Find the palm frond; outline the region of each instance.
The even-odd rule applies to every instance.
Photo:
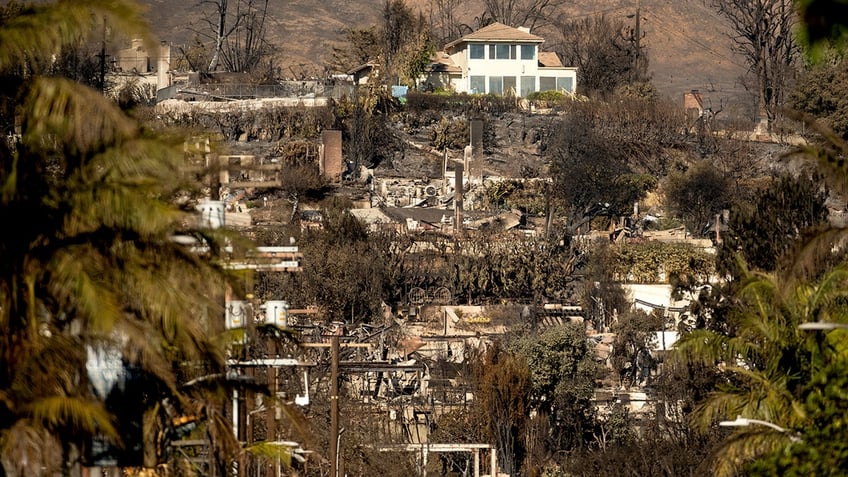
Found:
[[[786,273],[791,279],[802,280],[816,275],[821,265],[834,256],[834,251],[843,249],[848,240],[848,228],[830,226],[823,230],[819,230],[804,240],[794,254],[791,268],[787,268]]]
[[[62,204],[70,209],[64,217],[63,229],[59,238],[70,243],[77,243],[86,239],[102,241],[107,238],[103,233],[108,233],[115,238],[147,240],[155,239],[162,240],[183,221],[188,219],[189,214],[167,206],[147,195],[152,191],[139,188],[129,188],[125,184],[113,183],[98,184],[94,190],[88,189],[87,193],[66,192],[61,199]]]
[[[787,384],[789,377],[778,374],[777,375],[743,369],[735,369],[735,373],[741,378],[745,380],[745,387],[739,386],[733,391],[738,398],[737,404],[741,406],[734,415],[729,413],[726,417],[738,415],[766,420],[772,422],[778,421],[788,425],[795,422],[794,409],[798,402],[788,390]]]
[[[298,333],[291,329],[281,327],[271,323],[264,323],[257,326],[256,327],[257,332],[264,337],[279,340],[285,340],[292,343],[297,344],[301,341]]]
[[[107,260],[89,244],[58,249],[51,260],[44,264],[46,270],[50,270],[48,286],[48,291],[66,312],[72,311],[75,317],[80,320],[93,332],[108,333],[121,316],[120,309],[112,278],[102,272],[109,269]]]
[[[23,105],[23,142],[36,150],[43,149],[50,150],[57,147],[66,148],[71,157],[78,156],[83,157],[101,149],[102,145],[120,143],[123,139],[136,136],[138,128],[137,124],[97,91],[66,79],[58,78],[38,78],[33,81]]]
[[[803,120],[809,127],[824,139],[824,144],[818,144],[798,147],[794,155],[810,160],[824,173],[824,177],[830,187],[836,192],[844,194],[848,191],[848,162],[846,158],[848,154],[848,143],[827,127],[808,115],[795,112],[792,115]]]
[[[698,329],[684,335],[675,343],[674,350],[669,359],[673,362],[687,363],[688,364],[694,363],[712,366],[724,361],[727,354],[727,347],[729,338],[724,335],[705,329]]]
[[[0,282],[0,318],[7,334],[0,374],[7,388],[0,397],[10,417],[4,422],[27,422],[31,428],[51,430],[61,441],[76,439],[76,434],[103,434],[117,439],[112,415],[94,397],[93,379],[87,374],[86,350],[103,343],[118,350],[122,363],[134,365],[149,381],[147,405],[168,400],[183,408],[206,411],[216,452],[221,455],[238,449],[229,420],[216,411],[231,396],[218,391],[229,385],[266,393],[259,385],[226,378],[207,389],[178,387],[186,369],[213,374],[225,369],[224,354],[215,339],[220,326],[207,316],[219,316],[218,297],[208,291],[222,289],[227,276],[217,258],[228,233],[202,232],[209,253],[199,254],[170,240],[176,232],[190,228],[189,214],[170,203],[191,174],[184,172],[181,139],[159,137],[143,128],[97,92],[64,79],[38,77],[38,69],[65,45],[72,45],[103,24],[118,30],[142,35],[149,31],[135,0],[66,0],[28,4],[0,24],[0,70],[21,72],[16,113],[20,116],[22,136],[14,151],[4,150],[3,207],[12,219],[39,217],[3,243],[12,263],[4,265]],[[8,428],[0,430],[0,440],[9,437]]]
[[[244,448],[246,452],[255,456],[274,460],[290,468],[295,449],[299,446],[295,442],[290,445],[284,445],[279,443],[260,441]]]
[[[62,334],[57,334],[43,338],[26,350],[26,353],[18,357],[17,365],[9,387],[12,392],[17,393],[15,400],[19,405],[28,403],[42,396],[71,394],[78,395],[85,395],[85,390],[80,388],[80,382],[84,379],[87,354],[81,340],[75,337]]]
[[[300,437],[306,447],[311,447],[311,434],[309,431],[309,422],[307,418],[300,409],[272,394],[268,398],[268,403],[278,409],[287,418],[287,422],[291,425],[290,429],[293,434]]]
[[[737,387],[729,387],[725,390],[712,392],[705,401],[696,406],[691,417],[693,424],[698,428],[702,430],[708,429],[719,421],[730,419],[740,415],[750,418],[781,422],[789,416],[792,411],[794,401],[788,400],[773,388],[766,390],[760,390],[750,387],[743,388]]]
[[[144,323],[136,320],[128,319],[120,323],[117,331],[123,339],[122,356],[127,362],[142,369],[173,395],[177,387],[178,379],[174,372],[173,362],[169,359],[170,355],[162,350],[162,343],[157,337]]]
[[[750,462],[756,457],[777,449],[790,443],[790,439],[787,435],[765,427],[745,428],[737,431],[720,446],[714,457],[710,461],[713,465],[712,470],[715,477],[733,477],[741,474],[745,464]]]
[[[112,416],[99,401],[67,396],[49,396],[38,399],[26,406],[27,413],[31,416],[32,422],[41,427],[48,430],[70,430],[89,435],[102,434],[114,439],[119,439],[120,437],[112,422]]]
[[[813,282],[800,276],[748,273],[738,291],[738,322],[733,337],[699,329],[682,338],[671,358],[688,362],[719,363],[724,375],[718,389],[697,405],[691,416],[692,424],[703,430],[710,428],[720,421],[739,416],[771,422],[788,429],[799,429],[808,418],[803,404],[804,388],[810,381],[812,357],[821,352],[821,345],[826,344],[831,352],[838,354],[848,350],[848,346],[836,336],[844,337],[842,331],[829,332],[824,342],[798,330],[801,322],[822,320],[848,322],[848,302],[845,298],[848,273],[843,265],[819,274]],[[737,475],[745,463],[786,442],[787,435],[764,428],[735,432],[717,454],[712,471],[717,475]]]
[[[804,317],[804,321],[826,321],[831,318],[848,318],[848,309],[844,299],[848,296],[848,269],[843,265],[831,269],[820,278],[811,289],[811,293],[808,299],[808,310]]]
[[[232,430],[232,423],[229,418],[213,409],[207,408],[208,413],[207,418],[207,432],[210,441],[213,445],[213,451],[219,461],[228,462],[232,462],[236,453],[241,452],[241,445],[237,440]]]
[[[210,390],[227,390],[226,395],[230,395],[230,391],[236,389],[242,392],[252,392],[268,396],[272,396],[270,390],[267,385],[260,382],[255,377],[228,373],[215,373],[197,378],[182,384],[180,388],[183,393],[199,396]]]

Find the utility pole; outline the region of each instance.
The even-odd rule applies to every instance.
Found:
[[[638,0],[637,7],[635,17],[635,44],[636,48],[635,57],[635,66],[636,74],[640,76],[641,60],[641,0]]]
[[[635,48],[633,60],[632,69],[629,76],[630,82],[633,82],[641,79],[641,65],[642,61],[641,54],[641,40],[642,36],[641,25],[641,0],[638,0],[635,14],[627,15],[627,18],[635,18],[635,25],[630,35],[630,40]]]
[[[338,477],[341,473],[340,468],[344,468],[344,463],[340,458],[340,437],[344,429],[340,431],[339,420],[339,368],[343,367],[349,372],[376,372],[388,367],[390,371],[409,369],[414,367],[393,364],[387,365],[368,366],[374,363],[350,362],[340,363],[340,347],[351,348],[370,347],[370,343],[348,343],[340,344],[340,335],[332,335],[330,345],[331,350],[330,377],[330,415],[329,458],[331,464],[329,477]],[[328,346],[324,343],[305,343],[300,346],[308,348],[323,348]]]
[[[106,47],[106,19],[104,16],[103,23],[103,28],[100,53],[96,56],[99,58],[99,68],[100,66],[98,81],[98,87],[101,92],[105,94],[106,82],[105,84],[106,66],[106,57],[107,57],[105,49]]]
[[[334,335],[331,339],[331,381],[330,385],[331,423],[330,436],[329,441],[331,470],[330,477],[338,477],[338,456],[339,418],[339,392],[338,383],[339,361],[339,335]]]

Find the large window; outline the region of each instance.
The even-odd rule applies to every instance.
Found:
[[[515,76],[503,76],[503,93],[508,94],[517,95],[517,84]]]
[[[471,93],[477,93],[482,94],[486,93],[486,80],[485,76],[470,76],[470,83],[469,85]]]
[[[485,59],[485,45],[481,44],[469,44],[469,55],[470,59]]]
[[[516,55],[517,45],[503,44],[493,44],[489,46],[489,59],[516,59]]]
[[[571,92],[574,92],[573,77],[539,77],[539,91],[559,90],[563,90]]]
[[[499,76],[490,76],[489,79],[489,93],[494,94],[503,94],[503,78]]]
[[[536,91],[536,76],[521,76],[521,87],[520,96],[525,98],[532,93]]]
[[[491,94],[498,94],[502,95],[507,93],[516,94],[517,90],[517,82],[515,76],[491,76],[489,79],[489,88],[488,92]]]
[[[521,45],[521,60],[533,60],[535,57],[535,45]]]
[[[557,77],[557,89],[572,92],[574,92],[573,78],[569,77]]]

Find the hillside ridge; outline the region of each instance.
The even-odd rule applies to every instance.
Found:
[[[739,79],[746,70],[744,60],[732,51],[726,25],[717,14],[700,0],[578,0],[563,7],[561,17],[575,19],[599,14],[633,23],[637,7],[641,18],[642,42],[646,46],[650,72],[654,83],[662,95],[681,101],[683,93],[696,89],[704,94],[707,102],[715,104],[740,101],[745,92]],[[319,76],[325,71],[333,46],[343,40],[343,31],[347,28],[365,28],[378,24],[382,3],[371,0],[269,0],[269,17],[268,38],[280,52],[275,61],[283,72],[295,76]],[[204,8],[199,2],[186,2],[175,0],[141,0],[148,8],[147,15],[156,34],[161,40],[180,46],[190,44],[195,36],[194,30],[201,28]],[[483,8],[482,0],[473,0],[463,4],[458,20],[473,27]],[[558,40],[556,30],[549,26],[534,31],[546,39],[543,49],[552,50]],[[430,12],[428,0],[411,0],[407,3],[428,17]]]

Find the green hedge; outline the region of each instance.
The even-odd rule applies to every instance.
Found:
[[[419,112],[432,110],[441,111],[449,111],[459,114],[470,114],[482,112],[493,114],[499,114],[518,110],[518,98],[488,94],[482,95],[477,94],[473,95],[465,93],[451,94],[410,91],[406,95],[407,100],[406,107],[413,112]]]
[[[672,276],[685,277],[694,282],[706,282],[715,271],[715,256],[702,248],[684,243],[669,243],[654,241],[650,241],[642,243],[630,243],[613,247],[615,256],[614,273],[621,282],[642,283],[667,283]],[[664,277],[660,276],[664,271]]]

